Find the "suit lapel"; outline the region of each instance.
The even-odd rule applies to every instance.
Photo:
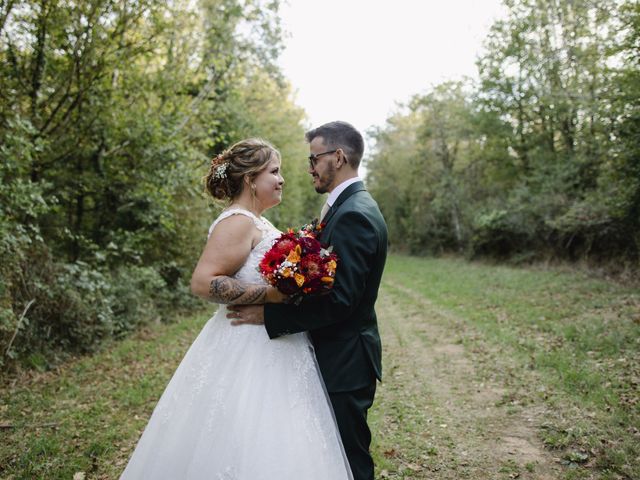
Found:
[[[358,181],[348,186],[339,196],[329,210],[325,216],[322,223],[328,224],[333,216],[339,208],[341,204],[345,202],[349,197],[357,192],[366,190],[362,181]]]

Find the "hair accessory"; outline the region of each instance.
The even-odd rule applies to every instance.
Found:
[[[220,179],[227,178],[227,174],[226,171],[228,166],[228,162],[225,162],[216,167],[214,177],[218,179]]]

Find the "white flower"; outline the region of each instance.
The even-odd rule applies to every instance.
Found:
[[[214,177],[217,178],[224,178],[228,177],[226,171],[228,166],[228,162],[224,162],[226,163],[223,163],[217,167],[216,166]]]

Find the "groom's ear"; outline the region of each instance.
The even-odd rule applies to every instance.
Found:
[[[341,148],[336,149],[337,158],[342,160],[344,165],[347,165],[348,163],[347,157],[346,156]]]

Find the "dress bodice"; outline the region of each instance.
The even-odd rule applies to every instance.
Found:
[[[281,233],[273,224],[263,217],[258,217],[249,211],[238,208],[233,208],[222,212],[213,223],[209,230],[209,237],[219,222],[233,215],[243,215],[252,219],[257,229],[261,231],[262,235],[262,239],[251,251],[244,264],[232,277],[236,279],[248,283],[264,283],[265,281],[259,271],[258,268],[259,263]]]

